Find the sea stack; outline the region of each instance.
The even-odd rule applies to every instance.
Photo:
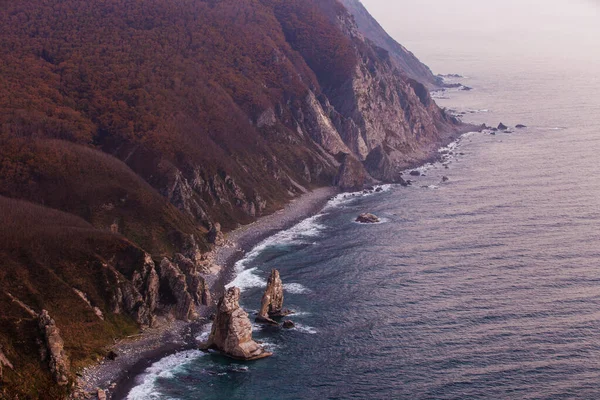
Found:
[[[234,359],[248,361],[255,360],[271,356],[272,354],[266,350],[252,339],[252,325],[247,313],[239,306],[240,289],[236,287],[232,287],[225,292],[219,301],[217,307],[217,313],[208,341],[200,347],[204,350],[214,349],[219,351],[224,355]]]
[[[278,270],[273,269],[269,278],[265,292],[262,297],[261,308],[256,319],[257,322],[278,325],[278,323],[272,319],[274,318],[281,318],[294,313],[291,311],[283,308],[284,295],[283,294],[283,284]]]

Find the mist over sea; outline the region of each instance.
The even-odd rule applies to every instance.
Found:
[[[600,173],[600,20],[597,2],[507,1],[496,7],[463,0],[448,5],[440,1],[415,2],[399,1],[384,9],[388,1],[368,0],[364,1],[390,33],[438,73],[457,73],[466,77],[458,80],[475,90],[436,93],[438,104],[463,114],[467,122],[529,126],[509,132],[467,134],[446,152],[448,169],[441,163],[424,166],[412,187],[386,186],[383,193],[345,198],[340,195],[318,215],[262,243],[238,263],[239,275],[233,283],[243,288],[242,306],[251,313],[257,309],[270,270],[278,267],[286,287],[286,307],[296,310],[294,331],[256,327],[254,335],[276,353],[273,357],[253,363],[240,363],[195,351],[175,354],[156,363],[141,376],[128,398],[135,399],[530,399],[600,398]],[[374,225],[360,225],[353,221],[362,212],[376,213],[384,222]]]

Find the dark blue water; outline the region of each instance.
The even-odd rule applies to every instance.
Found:
[[[598,171],[600,148],[600,52],[564,54],[570,47],[539,46],[517,59],[507,59],[505,48],[453,45],[450,34],[432,62],[439,72],[462,72],[470,77],[463,81],[476,89],[471,92],[452,92],[441,95],[440,104],[466,113],[466,120],[481,123],[528,124],[529,128],[511,133],[466,135],[452,152],[447,169],[441,164],[427,166],[412,188],[390,187],[384,194],[336,200],[319,215],[264,242],[239,264],[240,272],[234,284],[243,287],[242,304],[250,313],[258,308],[264,285],[271,268],[278,268],[286,285],[285,304],[298,312],[291,318],[298,326],[290,331],[257,327],[254,335],[275,352],[273,357],[253,363],[239,363],[194,351],[176,354],[157,363],[141,376],[129,399],[600,399],[600,175]],[[383,218],[381,225],[360,225],[352,222],[361,212],[372,212]],[[598,47],[600,36],[584,38]]]

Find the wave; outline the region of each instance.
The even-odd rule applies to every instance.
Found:
[[[390,191],[395,185],[391,184],[384,184],[382,185],[374,186],[373,190],[352,192],[341,193],[332,198],[325,206],[324,211],[329,210],[333,208],[338,208],[354,201],[360,198],[373,196]]]
[[[180,352],[164,358],[153,364],[145,370],[144,374],[136,379],[137,384],[129,393],[126,400],[158,400],[163,398],[156,391],[156,381],[160,378],[173,378],[178,369],[192,361],[205,355],[206,354],[198,350],[191,350]]]
[[[212,329],[213,324],[211,323],[203,327],[202,332],[194,339],[199,342],[205,342],[207,341],[209,336]]]
[[[322,215],[316,215],[302,221],[291,228],[280,232],[262,241],[256,246],[242,259],[237,262],[234,267],[236,274],[235,279],[224,287],[229,288],[235,286],[243,290],[250,288],[262,287],[266,287],[267,282],[265,278],[259,276],[260,271],[257,267],[247,269],[248,265],[264,252],[267,248],[285,245],[304,244],[312,244],[315,238],[319,237],[326,227],[318,222]]]
[[[237,262],[234,267],[236,274],[235,278],[228,284],[224,287],[229,288],[234,286],[240,288],[241,291],[251,288],[259,288],[266,287],[267,282],[266,279],[260,276],[261,271],[257,267],[249,268],[247,267],[262,254],[267,249],[273,247],[289,245],[299,245],[314,244],[314,239],[319,237],[325,229],[325,226],[319,222],[320,218],[325,214],[321,213],[304,220],[287,230],[281,231],[274,235],[264,240],[257,245],[242,259]],[[350,193],[345,193],[337,195],[330,200],[326,205],[323,211],[325,213],[330,209],[339,207],[358,198],[363,197],[371,196],[390,191],[394,185],[388,184],[374,187],[373,190]],[[308,293],[309,289],[303,287],[299,284],[288,284],[284,286],[290,293],[297,294]]]
[[[288,283],[283,285],[284,290],[292,294],[304,294],[312,292],[311,290],[304,286],[298,283]]]
[[[225,286],[228,290],[231,287],[238,287],[242,291],[251,288],[257,288],[266,287],[267,283],[265,279],[260,277],[256,272],[259,271],[257,267],[245,270],[239,271],[233,281]]]
[[[310,326],[302,324],[295,323],[295,327],[292,329],[299,332],[314,335],[312,334],[317,334],[318,332],[316,329]]]

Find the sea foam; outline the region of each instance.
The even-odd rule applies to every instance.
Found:
[[[164,398],[156,391],[156,383],[159,378],[164,378],[168,379],[173,378],[178,369],[188,363],[205,355],[206,354],[198,350],[189,350],[168,356],[153,364],[145,370],[144,374],[136,379],[137,386],[132,389],[127,396],[127,400],[156,400]]]
[[[225,287],[228,288],[235,286],[242,290],[250,288],[262,287],[266,287],[267,282],[265,278],[258,276],[260,272],[258,268],[247,268],[251,262],[255,260],[261,253],[271,247],[289,245],[312,244],[315,238],[319,237],[326,227],[318,222],[322,215],[316,215],[302,221],[288,230],[282,231],[266,239],[260,243],[254,248],[242,259],[235,264],[236,278]],[[298,288],[291,287],[293,291]]]

